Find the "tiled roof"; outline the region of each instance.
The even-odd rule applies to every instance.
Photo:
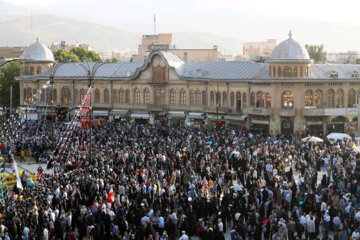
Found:
[[[268,63],[245,62],[237,61],[215,62],[185,62],[180,58],[172,53],[156,51],[149,55],[148,59],[144,62],[130,62],[108,63],[102,64],[98,69],[95,75],[96,78],[106,78],[133,79],[137,77],[142,71],[146,69],[151,60],[154,55],[159,54],[164,57],[168,66],[176,71],[180,78],[187,79],[232,80],[239,80],[252,79],[254,80],[269,79],[268,72]],[[360,65],[342,64],[312,64],[310,76],[305,79],[330,79],[330,73],[334,71],[338,73],[338,79],[350,79],[352,73],[356,72],[360,73]],[[62,63],[56,71],[55,78],[68,78],[87,77],[86,71],[77,63]],[[23,76],[19,79],[31,79],[48,76],[47,71],[39,75],[29,76]],[[91,69],[95,63],[84,63]]]

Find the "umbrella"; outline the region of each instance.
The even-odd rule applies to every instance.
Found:
[[[301,141],[306,142],[322,142],[324,141],[320,138],[313,136],[309,136],[311,137],[306,137],[302,139],[301,140]]]
[[[347,135],[349,134],[341,133],[332,133],[328,135],[327,134],[327,139],[332,139],[336,141],[339,140],[347,139],[351,140],[352,139],[351,136]]]

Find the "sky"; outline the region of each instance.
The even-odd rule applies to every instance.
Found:
[[[300,1],[286,0],[220,0],[166,0],[77,0],[68,1],[60,0],[4,0],[10,3],[18,5],[33,5],[42,7],[46,6],[50,6],[57,3],[66,2],[76,4],[76,2],[82,3],[86,8],[76,10],[80,12],[83,11],[91,12],[99,10],[98,5],[105,6],[101,9],[106,9],[111,12],[115,9],[119,10],[129,6],[141,9],[146,8],[150,11],[164,12],[176,9],[188,9],[192,13],[197,14],[206,13],[211,14],[216,13],[216,15],[225,17],[229,14],[242,14],[246,13],[256,15],[279,17],[294,17],[329,21],[354,22],[359,22],[358,14],[358,10],[360,6],[360,1],[356,0],[345,0],[341,1],[329,0],[304,0]],[[67,7],[72,8],[71,4]]]
[[[325,48],[331,50],[360,50],[359,40],[360,30],[360,19],[357,12],[360,7],[360,0],[303,0],[299,1],[287,0],[178,0],[40,0],[4,0],[10,3],[31,7],[34,13],[43,12],[99,23],[115,27],[121,30],[137,32],[148,34],[153,32],[153,13],[157,16],[157,32],[200,32],[216,34],[225,38],[235,38],[244,41],[264,41],[269,38],[274,38],[280,41],[286,39],[288,33],[291,29],[296,39],[303,43],[316,44],[324,44]],[[358,35],[351,36],[354,31]]]

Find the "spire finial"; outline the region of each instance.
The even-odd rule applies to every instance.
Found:
[[[290,30],[288,35],[290,39],[291,37],[292,39],[292,31]]]
[[[39,37],[37,35],[36,42],[39,42]]]

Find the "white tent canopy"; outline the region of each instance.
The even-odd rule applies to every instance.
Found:
[[[336,141],[338,140],[342,140],[346,139],[350,140],[352,139],[351,136],[347,135],[349,134],[341,133],[332,133],[328,135],[327,134],[327,139],[330,139],[328,140],[332,139]]]

